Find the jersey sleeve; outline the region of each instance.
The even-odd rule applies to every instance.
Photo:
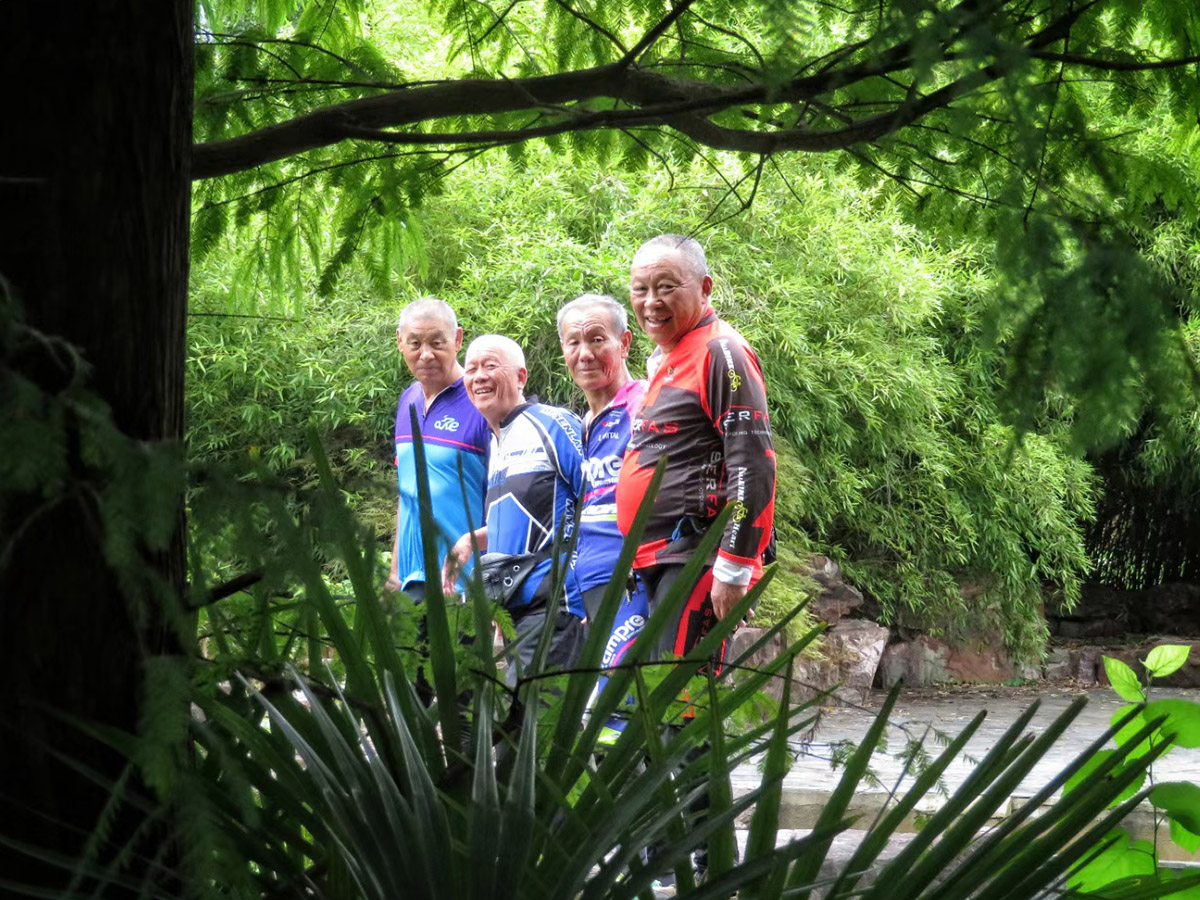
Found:
[[[734,336],[722,335],[710,342],[705,385],[705,408],[724,445],[725,484],[726,502],[734,508],[718,549],[718,561],[742,567],[756,565],[769,542],[773,523],[776,470],[775,457],[767,407],[765,385],[759,362],[750,349]]]
[[[558,427],[553,430],[552,436],[555,452],[555,463],[559,474],[563,481],[570,486],[574,496],[578,497],[583,491],[583,452],[582,439],[583,429],[581,420],[573,414],[565,410],[555,410],[553,418]]]

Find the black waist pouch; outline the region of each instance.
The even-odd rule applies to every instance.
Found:
[[[485,554],[481,559],[480,572],[486,598],[508,609],[512,607],[514,599],[521,590],[525,582],[538,565],[550,558],[550,552],[540,551],[535,553],[515,555]],[[544,605],[549,586],[548,578],[543,580],[531,601],[529,609],[534,609]]]

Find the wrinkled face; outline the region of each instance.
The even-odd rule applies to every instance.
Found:
[[[698,324],[708,305],[712,287],[712,278],[693,271],[679,251],[666,248],[653,247],[635,257],[631,270],[630,291],[632,307],[639,325],[652,340],[665,351],[672,349],[681,338]]]
[[[462,346],[462,329],[451,330],[446,322],[435,316],[414,318],[397,331],[398,346],[408,368],[415,378],[424,388],[439,391],[452,383],[455,376],[457,356]]]
[[[468,355],[464,368],[464,383],[471,401],[488,422],[495,427],[523,400],[522,392],[527,378],[527,369],[512,364],[500,350],[486,347],[472,352]]]
[[[619,381],[632,339],[632,332],[614,333],[614,326],[603,307],[571,309],[563,318],[561,344],[567,368],[577,386],[586,392],[604,390]]]

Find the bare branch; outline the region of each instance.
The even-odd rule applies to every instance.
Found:
[[[1193,64],[1200,63],[1200,55],[1155,61],[1121,60],[1110,60],[1097,57],[1070,53],[1058,53],[1050,51],[1036,51],[1029,54],[1032,58],[1089,68],[1111,71],[1124,71],[1128,72],[1160,70],[1178,68]]]

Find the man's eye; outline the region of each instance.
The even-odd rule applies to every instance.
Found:
[[[647,292],[647,287],[631,287],[631,293],[638,296],[644,296]]]

